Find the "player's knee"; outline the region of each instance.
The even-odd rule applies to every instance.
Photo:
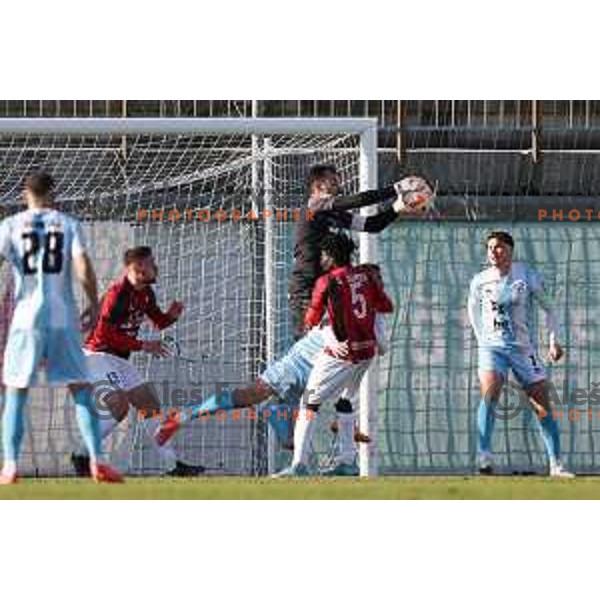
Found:
[[[481,381],[480,389],[482,397],[489,401],[496,402],[499,398],[502,391],[504,387],[504,379],[491,379],[487,381]]]
[[[353,408],[352,404],[348,399],[344,398],[340,398],[335,405],[336,412],[343,414],[350,414],[353,412]]]
[[[120,422],[124,420],[128,413],[129,404],[126,396],[120,393],[116,393],[109,396],[105,399],[105,404],[113,418],[118,422]]]
[[[549,406],[553,402],[558,402],[559,400],[557,396],[556,391],[550,382],[542,381],[527,387],[526,391],[529,397],[542,406],[545,407]]]
[[[114,417],[117,422],[122,422],[126,417],[128,413],[128,407],[129,409],[128,403],[124,402],[120,402],[113,412],[111,411]]]
[[[155,412],[160,411],[161,406],[157,395],[152,387],[145,384],[136,388],[135,388],[128,393],[129,403],[135,407],[135,408],[145,410],[149,416],[152,416]]]

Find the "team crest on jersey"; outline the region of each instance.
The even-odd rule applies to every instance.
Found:
[[[136,307],[130,314],[129,323],[130,327],[139,328],[143,322],[145,314],[142,309]]]
[[[518,281],[513,282],[511,286],[511,291],[512,289],[513,294],[520,295],[526,293],[527,289],[527,284],[525,281],[521,280],[516,280]]]

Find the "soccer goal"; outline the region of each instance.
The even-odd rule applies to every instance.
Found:
[[[377,186],[377,127],[374,119],[0,119],[0,195],[3,218],[23,208],[19,199],[22,178],[32,169],[45,168],[56,177],[59,208],[84,221],[90,253],[98,273],[101,291],[120,272],[123,250],[134,245],[151,245],[159,263],[158,297],[163,305],[174,298],[184,301],[186,309],[182,319],[167,333],[176,339],[180,355],[157,360],[141,353],[132,358],[156,387],[164,408],[180,408],[191,398],[196,400],[220,386],[235,386],[253,381],[267,363],[286,351],[292,341],[287,302],[287,281],[291,265],[295,211],[305,203],[306,174],[313,163],[333,163],[340,171],[346,193]],[[241,419],[211,420],[186,427],[175,441],[183,456],[219,473],[262,475],[277,467],[281,456],[264,423],[243,413]],[[62,391],[39,388],[32,393],[29,409],[29,428],[22,461],[24,473],[47,475],[70,474],[69,454],[79,443],[73,408]],[[130,474],[157,474],[163,468],[132,414],[107,444],[113,461]],[[360,412],[362,429],[375,438],[377,421],[376,374],[373,368],[363,384]],[[5,273],[1,281],[0,336],[4,339],[12,308],[10,278]],[[376,475],[376,442],[361,450],[361,473]],[[375,237],[364,234],[359,242],[362,261],[376,261]],[[317,442],[322,457],[327,453],[328,435],[325,431]],[[159,335],[149,329],[142,333],[148,337]]]

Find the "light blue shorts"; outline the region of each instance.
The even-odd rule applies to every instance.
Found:
[[[479,372],[493,371],[506,377],[511,368],[518,383],[525,388],[539,382],[547,379],[547,375],[545,367],[536,354],[527,353],[516,349],[511,349],[488,347],[484,347],[478,349],[478,366]]]
[[[298,403],[307,385],[316,358],[324,344],[323,336],[319,328],[314,328],[305,336],[295,343],[287,353],[280,359],[272,363],[259,377],[274,390],[275,394],[283,401],[291,404]]]
[[[24,388],[44,383],[53,387],[63,386],[69,383],[88,382],[89,378],[84,354],[82,348],[82,341],[80,332],[74,329],[48,329],[20,329],[10,331],[5,350],[3,368],[3,381],[5,386],[20,388]],[[40,373],[44,369],[46,373],[46,379],[40,378]]]

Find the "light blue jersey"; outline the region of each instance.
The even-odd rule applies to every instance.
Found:
[[[556,337],[558,326],[544,289],[542,276],[530,266],[523,263],[513,263],[510,272],[503,276],[496,267],[488,268],[474,277],[471,283],[468,302],[469,319],[478,341],[479,353],[479,370],[506,374],[510,367],[522,385],[531,385],[546,378],[546,372],[537,354],[537,337],[534,325],[534,311],[537,305],[545,312],[547,325],[551,340]]]
[[[468,304],[469,318],[480,346],[487,346],[507,348],[515,348],[532,353],[536,351],[536,333],[534,329],[534,312],[536,304],[546,312],[546,323],[552,335],[556,335],[557,325],[548,300],[545,294],[542,276],[530,266],[523,263],[513,263],[511,271],[503,277],[496,267],[486,269],[474,277],[471,283]]]
[[[26,329],[51,328],[60,329],[74,327],[78,322],[78,310],[72,286],[72,257],[85,252],[80,222],[54,209],[29,209],[6,219],[0,225],[0,254],[11,262],[15,283],[15,298],[16,304],[11,329]]]
[[[5,351],[4,370],[3,376],[5,385],[13,387],[24,388],[37,383],[37,371],[43,363],[47,366],[48,383],[57,385],[88,380],[82,349],[78,308],[73,289],[72,258],[85,252],[79,221],[54,209],[38,208],[24,211],[6,219],[0,225],[0,254],[11,263],[15,282],[15,307]]]

